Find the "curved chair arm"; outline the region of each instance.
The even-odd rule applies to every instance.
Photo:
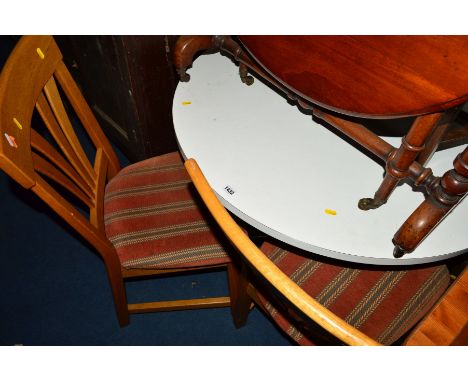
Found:
[[[316,323],[345,343],[351,345],[380,345],[376,341],[361,332],[321,305],[288,277],[272,262],[259,249],[248,237],[232,218],[219,201],[204,176],[197,163],[194,159],[188,159],[184,164],[194,184],[207,207],[221,228],[233,244],[256,270],[299,310]]]

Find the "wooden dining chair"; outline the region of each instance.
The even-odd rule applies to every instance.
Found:
[[[197,194],[191,190],[191,182],[178,152],[151,158],[121,169],[115,153],[65,65],[58,47],[51,36],[26,36],[21,38],[1,72],[0,83],[0,168],[23,187],[32,191],[96,249],[105,264],[113,295],[119,323],[123,326],[129,323],[129,313],[137,313],[202,308],[231,307],[236,327],[243,323],[236,310],[236,271],[227,252],[229,248],[221,232],[216,232],[216,224],[210,224],[211,217],[199,206],[204,204],[196,200]],[[230,296],[171,301],[164,301],[127,304],[124,280],[135,277],[201,270],[210,270],[216,268],[228,269]],[[89,160],[75,130],[78,119],[95,147],[94,157]],[[45,134],[31,126],[33,114],[43,120]]]
[[[389,345],[403,337],[418,321],[427,316],[433,306],[440,301],[450,282],[449,272],[445,265],[414,267],[402,270],[384,270],[371,267],[333,262],[267,241],[259,249],[232,218],[216,197],[194,159],[189,159],[184,164],[194,184],[211,213],[227,236],[250,267],[255,280],[247,288],[242,299],[248,305],[250,298],[277,323],[280,328],[299,344],[330,343],[331,336],[348,345]],[[452,323],[443,343],[466,341],[468,315],[466,274],[451,299],[450,307],[456,306],[459,321]],[[445,304],[434,320],[440,322],[447,310]],[[262,285],[261,280],[267,281]]]

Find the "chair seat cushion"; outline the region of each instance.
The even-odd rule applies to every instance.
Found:
[[[217,225],[209,223],[210,216],[202,210],[204,202],[196,200],[198,196],[185,169],[179,153],[175,152],[141,161],[122,169],[106,186],[104,201],[104,218],[106,234],[115,247],[123,267],[128,268],[143,268],[160,269],[193,267],[222,264],[230,262],[224,246],[217,238],[225,236],[216,234]]]
[[[311,296],[334,313],[372,338],[383,344],[390,344],[396,341],[427,313],[448,287],[450,279],[447,267],[443,265],[404,269],[398,268],[392,271],[377,269],[356,264],[346,263],[346,267],[339,263],[325,263],[317,256],[312,257],[298,251],[294,253],[269,243],[264,243],[261,249],[279,268]],[[259,293],[260,301],[279,326],[298,343],[304,345],[314,344],[312,339],[307,337],[305,331],[301,331],[291,322],[290,317],[280,306]]]

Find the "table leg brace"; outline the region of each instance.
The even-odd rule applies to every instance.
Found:
[[[409,177],[409,168],[421,151],[424,150],[424,144],[432,131],[437,125],[442,115],[441,113],[437,113],[418,117],[407,134],[403,137],[401,146],[397,149],[391,152],[386,161],[386,174],[379,188],[376,192],[373,198],[364,198],[359,201],[359,208],[363,210],[375,209],[386,203],[391,194],[401,181]]]

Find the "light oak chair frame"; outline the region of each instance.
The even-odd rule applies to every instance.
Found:
[[[63,61],[58,47],[51,36],[24,36],[18,43],[4,67],[0,77],[0,168],[22,186],[36,194],[97,250],[105,264],[120,325],[129,324],[129,313],[137,313],[231,306],[235,325],[242,326],[245,322],[247,314],[239,315],[236,301],[237,269],[230,263],[204,267],[169,269],[127,269],[122,267],[114,247],[107,238],[104,230],[103,207],[105,184],[119,172],[120,166],[116,155]],[[198,270],[211,268],[227,268],[229,282],[230,296],[184,300],[151,302],[128,304],[123,279],[135,277]],[[60,94],[59,85],[96,148],[94,164],[90,163],[75,133]],[[64,155],[60,154],[48,141],[31,128],[31,121],[35,108]],[[46,180],[51,179],[76,197],[89,208],[89,219],[83,215]]]
[[[212,215],[248,265],[252,268],[303,315],[346,344],[372,346],[380,344],[339,317],[316,301],[277,267],[249,238],[233,219],[220,202],[211,188],[198,165],[195,159],[188,159],[184,164],[195,186]],[[405,340],[405,345],[455,345],[468,344],[468,273],[466,268],[430,312],[408,336]],[[248,296],[260,306],[254,285],[248,285]],[[247,301],[244,295],[243,302]]]

